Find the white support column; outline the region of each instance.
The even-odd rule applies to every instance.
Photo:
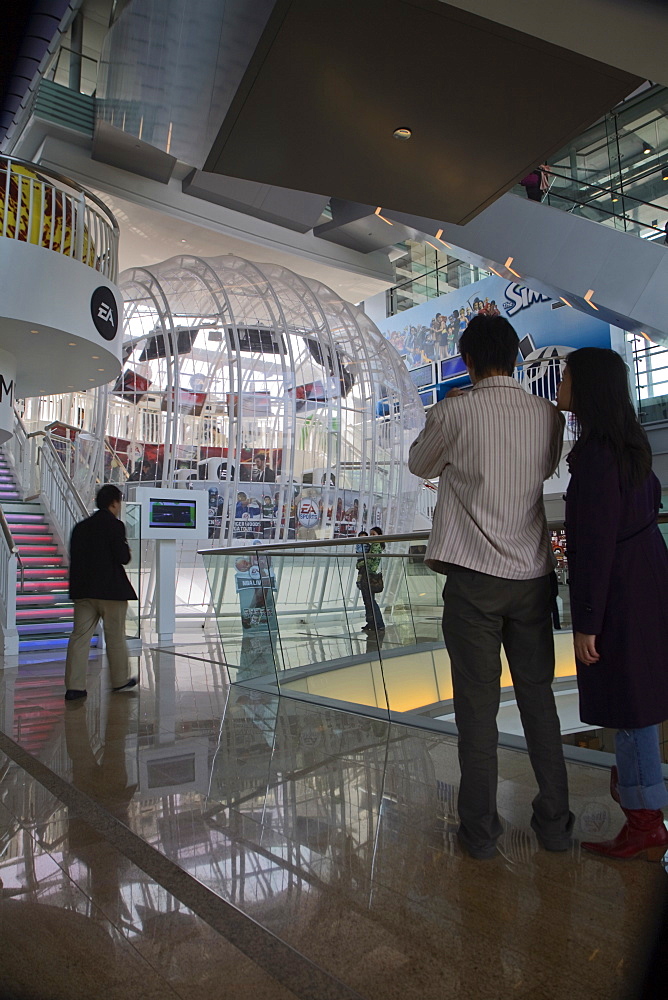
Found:
[[[175,625],[176,577],[176,542],[172,539],[158,539],[156,543],[156,586],[155,593],[156,615],[156,628],[159,643],[172,644]]]

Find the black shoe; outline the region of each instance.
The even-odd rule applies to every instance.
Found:
[[[496,857],[498,853],[496,845],[494,844],[477,845],[470,842],[458,832],[457,838],[460,845],[469,856],[477,860],[490,860]]]
[[[67,689],[64,697],[66,701],[72,701],[87,697],[87,690]]]
[[[128,691],[132,689],[138,685],[138,678],[131,678],[124,685],[117,687],[112,688],[112,692],[121,692]]]

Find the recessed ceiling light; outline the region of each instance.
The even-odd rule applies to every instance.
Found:
[[[89,378],[88,380],[89,382],[93,382],[96,380],[92,378]]]
[[[612,197],[611,201],[613,202],[611,203],[616,203],[620,200],[616,197]]]
[[[663,167],[662,172],[662,180],[667,181],[668,181],[668,165],[667,165]]]
[[[77,346],[76,342],[68,342],[68,346],[73,347]]]
[[[412,137],[412,130],[405,127],[401,127],[396,129],[393,133],[393,137],[396,139],[405,141]]]
[[[105,369],[101,368],[96,369],[100,372],[104,372],[104,370]]]
[[[98,360],[99,358],[99,356],[94,355],[90,357],[93,358],[91,359]]]
[[[643,151],[643,155],[648,155],[652,152],[652,148],[649,144],[645,143],[644,142],[642,153]]]
[[[34,334],[38,334],[39,331],[34,329],[29,331],[31,332],[29,333]]]
[[[187,241],[186,239],[182,239],[180,240],[182,243],[186,243]]]
[[[68,389],[72,389],[75,387],[72,385],[67,386]]]

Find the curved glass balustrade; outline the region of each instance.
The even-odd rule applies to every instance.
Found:
[[[385,544],[378,567],[373,556],[357,550],[366,538],[267,545],[203,551],[222,648],[232,682],[253,688],[428,727],[451,729],[453,711],[450,666],[441,631],[443,578],[423,564],[427,532],[382,537]],[[577,717],[572,643],[567,588],[562,585],[558,605],[560,631],[555,632],[557,685],[564,699],[563,731],[582,728]],[[520,733],[509,671],[504,658],[501,683],[503,688],[499,728],[511,734]],[[366,618],[362,589],[368,573],[382,573],[383,590],[374,595],[383,621],[364,630]]]

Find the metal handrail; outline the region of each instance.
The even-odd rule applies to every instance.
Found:
[[[334,547],[360,544],[360,537],[356,535],[344,538],[330,539],[293,540],[249,546],[221,547],[198,550],[198,554],[205,555],[247,555],[259,552],[271,552],[278,553],[292,549],[315,549],[336,546]],[[426,530],[416,532],[377,536],[378,540],[384,543],[399,541],[419,541],[429,539],[430,532]]]
[[[11,554],[16,557],[20,572],[20,591],[22,594],[24,587],[24,565],[18,548],[13,538],[10,527],[6,519],[3,508],[0,505],[0,526],[7,545]]]
[[[0,162],[14,163],[33,171],[38,171],[48,177],[72,188],[86,197],[100,208],[108,218],[111,227],[116,235],[120,234],[119,226],[110,208],[101,199],[84,187],[78,182],[50,168],[10,155],[1,155]]]
[[[552,177],[556,177],[570,182],[575,186],[583,186],[595,189],[603,193],[628,200],[636,201],[639,204],[668,214],[668,208],[651,202],[647,202],[632,195],[628,194],[621,190],[608,188],[585,181],[567,174],[562,174],[549,167],[549,173]]]
[[[0,216],[2,237],[34,244],[75,260],[100,272],[113,281],[117,280],[119,227],[111,211],[101,199],[84,188],[77,182],[50,169],[12,156],[0,156],[0,170],[4,171],[4,178],[0,183]]]
[[[67,488],[67,491],[74,501],[83,517],[88,517],[89,513],[68,472],[54,446],[50,437],[46,436],[45,437],[40,450],[42,454],[49,453],[49,459],[53,461],[59,474],[64,481]]]

